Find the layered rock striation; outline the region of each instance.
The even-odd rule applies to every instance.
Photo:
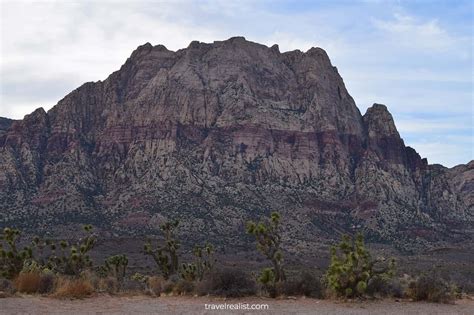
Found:
[[[242,242],[243,222],[274,210],[280,211],[286,220],[286,230],[294,248],[308,248],[322,238],[330,238],[344,232],[362,228],[373,240],[395,242],[432,242],[472,235],[474,174],[474,162],[451,169],[436,165],[430,165],[401,139],[390,113],[384,105],[375,104],[362,116],[338,72],[322,48],[312,48],[306,52],[296,51],[281,53],[275,44],[271,48],[238,37],[210,44],[193,42],[186,48],[173,52],[160,45],[146,44],[137,48],[121,68],[102,82],[87,83],[70,93],[48,112],[40,108],[20,121],[0,120],[0,221],[2,225],[18,225],[35,231],[85,222],[93,223],[103,230],[118,233],[146,234],[156,232],[159,222],[167,218],[181,218],[185,236],[193,239],[210,238],[218,242]]]

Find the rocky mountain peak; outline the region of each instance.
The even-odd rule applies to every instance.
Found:
[[[456,227],[457,235],[462,235],[473,219],[472,188],[472,167],[459,167],[454,170],[429,166],[413,149],[405,146],[397,131],[393,118],[384,105],[374,104],[363,117],[323,48],[312,48],[306,52],[296,51],[280,53],[278,47],[270,47],[235,37],[227,40],[210,43],[193,42],[186,48],[174,51],[147,43],[137,48],[121,68],[103,81],[86,83],[69,94],[47,113],[42,108],[14,123],[0,119],[0,225],[19,224],[35,230],[81,223],[91,223],[103,230],[125,234],[156,233],[158,218],[182,219],[184,234],[193,239],[210,236],[223,243],[239,244],[243,221],[273,210],[281,212],[288,225],[288,236],[304,248],[319,244],[320,238],[332,238],[336,233],[353,232],[350,227],[359,226],[373,239],[394,242],[420,235],[429,242],[448,235],[451,224]]]
[[[386,105],[380,104],[375,103],[368,109],[363,117],[364,122],[367,127],[368,132],[370,137],[375,137],[394,136],[399,138],[400,136],[395,125],[394,120],[391,114],[387,109]]]

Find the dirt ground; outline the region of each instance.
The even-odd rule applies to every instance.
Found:
[[[453,314],[474,315],[474,300],[465,299],[457,301],[455,305],[451,305],[404,301],[400,302],[390,300],[349,303],[300,298],[296,299],[285,299],[279,300],[259,298],[250,298],[232,299],[197,297],[167,297],[153,298],[144,296],[122,297],[99,296],[82,300],[62,300],[50,298],[26,296],[27,297],[13,297],[0,299],[0,314],[135,314],[263,314],[336,314],[344,315],[375,314],[400,315],[411,314],[448,315]],[[230,304],[237,307],[247,304],[255,306],[265,304],[269,306],[268,310],[230,310]],[[206,309],[206,303],[208,308],[218,305],[222,305],[227,302],[227,310],[218,310]]]

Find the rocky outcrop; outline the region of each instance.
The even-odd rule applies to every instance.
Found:
[[[70,93],[48,112],[39,109],[22,120],[0,126],[0,221],[4,226],[13,224],[36,230],[89,221],[105,231],[120,233],[153,233],[163,218],[182,218],[184,236],[191,238],[212,237],[217,242],[242,243],[243,221],[274,210],[282,211],[294,250],[308,249],[322,238],[331,238],[342,232],[363,229],[374,240],[404,243],[408,238],[413,242],[439,241],[469,235],[473,216],[472,189],[472,163],[451,169],[430,165],[411,148],[405,146],[386,107],[376,103],[362,116],[323,49],[313,48],[304,53],[299,51],[280,53],[276,45],[271,48],[238,37],[210,44],[193,42],[186,48],[174,52],[161,45],[146,44],[137,48],[121,68],[102,82],[87,83]]]
[[[4,134],[10,127],[14,121],[10,119],[2,117],[0,117],[0,136]]]

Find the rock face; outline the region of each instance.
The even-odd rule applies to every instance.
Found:
[[[244,222],[273,210],[280,211],[285,219],[286,231],[295,250],[304,250],[323,238],[331,238],[342,232],[362,229],[374,240],[401,243],[438,241],[472,235],[474,176],[474,162],[451,169],[429,164],[411,148],[405,146],[386,107],[375,103],[363,117],[345,87],[342,79],[324,51],[319,48],[281,53],[276,45],[271,48],[238,37],[210,44],[193,42],[186,48],[175,52],[148,43],[137,48],[122,67],[102,82],[87,83],[70,93],[48,112],[40,108],[20,121],[0,121],[0,225],[15,225],[35,231],[88,221],[107,232],[140,234],[153,233],[164,218],[181,218],[184,236],[194,239],[206,237],[217,243],[241,243]]]

